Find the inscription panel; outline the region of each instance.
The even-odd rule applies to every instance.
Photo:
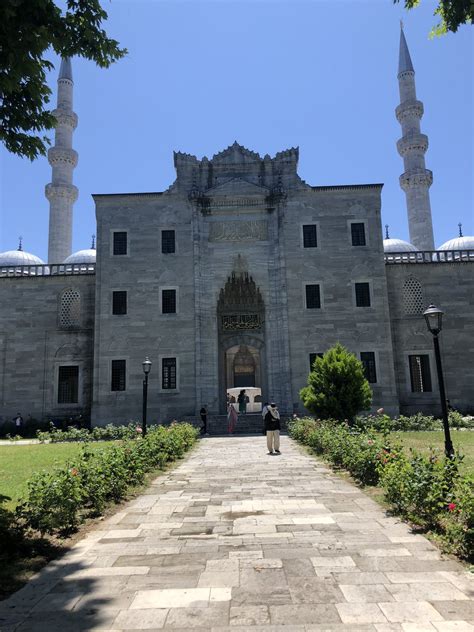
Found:
[[[268,239],[268,228],[266,220],[250,220],[246,221],[234,221],[230,222],[220,221],[210,223],[209,232],[209,242],[231,242],[254,241],[263,241]]]

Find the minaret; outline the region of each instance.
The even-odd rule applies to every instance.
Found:
[[[420,132],[420,121],[423,115],[423,103],[416,99],[415,73],[404,34],[402,23],[401,25],[398,78],[400,97],[400,104],[396,109],[396,116],[402,128],[402,137],[397,143],[398,152],[403,158],[405,171],[400,177],[400,185],[406,194],[410,241],[418,250],[434,250],[434,242],[429,191],[433,179],[432,172],[426,168],[424,156],[428,147],[428,137]]]
[[[57,119],[55,134],[55,145],[48,150],[48,159],[52,169],[52,182],[46,186],[45,194],[50,203],[48,263],[61,263],[71,254],[72,246],[72,229],[73,205],[78,196],[78,190],[73,184],[73,170],[76,166],[78,161],[78,154],[72,147],[72,136],[78,122],[78,117],[73,111],[73,83],[71,62],[70,58],[62,58],[58,81],[58,89],[57,108],[52,113]]]

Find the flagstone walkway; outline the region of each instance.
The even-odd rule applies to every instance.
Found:
[[[0,631],[5,632],[100,630],[161,630],[215,632],[474,632],[474,581],[459,563],[443,557],[425,538],[410,533],[409,527],[386,514],[359,489],[335,475],[286,437],[282,437],[282,456],[267,456],[264,437],[204,438],[184,463],[156,480],[146,492],[99,526],[60,560],[52,563],[20,591],[0,605]]]

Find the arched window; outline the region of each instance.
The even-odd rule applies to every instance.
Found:
[[[63,291],[60,298],[59,315],[59,325],[63,328],[71,328],[80,326],[81,306],[81,298],[79,290],[70,288]]]
[[[424,312],[424,308],[423,293],[421,283],[415,278],[410,276],[405,280],[403,288],[403,295],[404,311],[406,315],[418,315]]]

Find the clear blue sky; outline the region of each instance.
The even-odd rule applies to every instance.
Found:
[[[97,69],[91,62],[74,59],[75,109],[80,121],[73,140],[80,159],[74,178],[81,194],[74,208],[74,250],[90,247],[90,235],[96,231],[92,193],[162,191],[174,181],[173,149],[210,157],[236,140],[250,149],[271,155],[292,145],[300,148],[299,174],[311,185],[383,182],[383,223],[390,224],[391,237],[408,238],[405,198],[397,180],[404,167],[395,147],[401,132],[393,111],[399,102],[397,79],[399,19],[404,18],[405,31],[416,73],[418,97],[426,107],[421,130],[429,136],[430,145],[425,161],[434,174],[431,196],[436,245],[456,235],[458,220],[463,222],[465,234],[474,234],[473,103],[473,27],[463,26],[457,34],[428,40],[428,32],[437,19],[432,15],[435,3],[423,0],[421,8],[408,12],[390,0],[332,0],[164,1],[113,0],[102,4],[109,14],[106,30],[130,51],[128,57],[106,70]],[[45,157],[33,162],[3,153],[1,159],[1,194],[0,251],[16,248],[18,235],[24,236],[24,249],[47,258],[48,204],[43,191],[52,173]],[[50,77],[55,105],[57,69]]]

